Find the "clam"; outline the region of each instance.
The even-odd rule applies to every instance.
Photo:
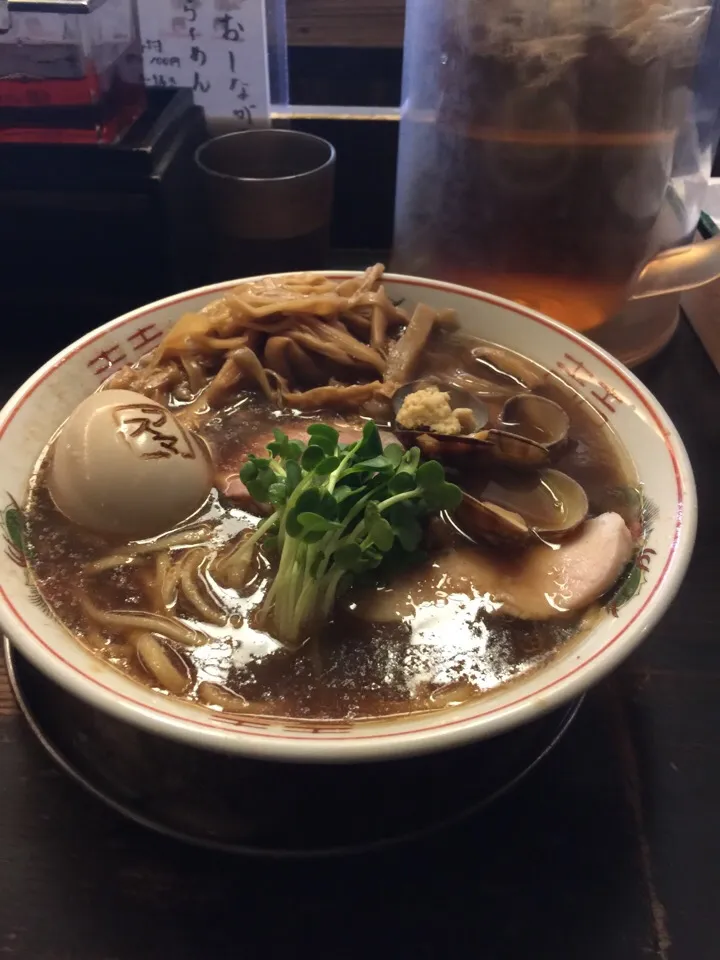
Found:
[[[529,394],[516,394],[506,401],[494,428],[487,431],[487,441],[493,445],[493,459],[515,467],[532,468],[542,467],[567,439],[570,425],[569,416],[561,406],[545,397]]]
[[[557,448],[567,439],[570,425],[570,420],[566,411],[558,404],[544,397],[533,394],[519,394],[510,398],[503,407],[498,422],[498,430],[516,437],[537,443],[550,450]]]
[[[474,539],[478,537],[492,542],[523,543],[531,536],[531,530],[524,518],[518,513],[488,501],[480,500],[466,493],[462,502],[453,515],[458,525],[463,532]]]
[[[490,444],[490,452],[493,459],[501,463],[522,468],[535,468],[543,466],[549,459],[550,453],[548,448],[534,440],[500,429],[486,430],[486,438],[483,442]]]
[[[567,438],[569,418],[563,409],[552,401],[530,394],[517,394],[507,400],[495,426],[483,430],[489,418],[489,409],[481,399],[469,391],[434,378],[409,382],[393,395],[394,422],[392,431],[404,445],[417,445],[426,457],[440,460],[446,463],[460,463],[471,457],[479,457],[522,468],[538,468],[546,464],[552,452]],[[448,394],[451,409],[464,408],[473,412],[474,432],[450,434],[432,429],[430,424],[413,423],[412,430],[398,421],[398,416],[408,396],[430,386]]]
[[[558,470],[542,469],[533,474],[521,474],[509,470],[496,473],[472,494],[465,492],[464,500],[455,515],[459,526],[469,535],[500,542],[521,543],[536,535],[544,540],[559,540],[568,535],[583,523],[588,513],[588,502],[586,492],[575,480]]]
[[[443,382],[435,378],[427,378],[407,383],[396,391],[392,399],[394,415],[392,430],[401,442],[407,445],[423,446],[417,442],[420,437],[428,437],[428,445],[434,449],[440,445],[447,455],[452,456],[453,451],[460,453],[464,452],[478,442],[479,433],[486,425],[489,418],[489,409],[485,403],[467,390]],[[471,433],[448,433],[432,431],[429,424],[418,424],[410,428],[399,423],[398,416],[408,396],[419,391],[434,387],[448,396],[450,406],[453,411],[460,409],[469,410],[472,416]]]
[[[518,393],[518,386],[516,382],[508,382],[503,384],[484,377],[477,376],[463,369],[459,369],[446,372],[446,380],[450,385],[463,389],[484,400],[502,403],[506,399]]]
[[[543,375],[541,370],[524,357],[519,354],[491,343],[482,343],[471,350],[471,354],[481,367],[495,376],[499,375],[512,381],[522,390],[530,390],[541,385],[543,381]]]

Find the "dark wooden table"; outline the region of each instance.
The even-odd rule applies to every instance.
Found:
[[[719,561],[720,384],[716,372],[689,326],[683,323],[673,344],[642,375],[677,423],[696,471],[701,509],[697,548],[686,583],[668,615],[633,660],[591,694],[568,735],[543,766],[513,793],[480,816],[414,845],[371,856],[308,862],[259,861],[204,852],[162,839],[120,819],[55,769],[18,715],[5,679],[0,673],[0,956],[13,960],[190,960],[394,957],[433,960],[464,956],[498,960],[716,960],[720,955],[720,710]],[[69,336],[58,329],[58,342],[4,349],[0,389],[4,397]]]

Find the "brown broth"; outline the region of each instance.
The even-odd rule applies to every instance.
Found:
[[[359,720],[435,709],[477,697],[538,668],[589,625],[596,610],[568,619],[527,623],[489,612],[487,597],[472,589],[418,604],[398,623],[370,622],[357,615],[364,591],[382,589],[383,585],[358,585],[338,604],[332,621],[318,628],[298,651],[286,650],[254,623],[253,612],[260,604],[273,574],[270,562],[261,555],[252,580],[241,594],[204,581],[229,615],[228,625],[220,627],[198,622],[196,614],[180,600],[174,612],[186,622],[199,627],[210,639],[200,647],[188,648],[169,642],[193,678],[186,697],[196,701],[201,683],[212,683],[242,698],[243,713],[317,720]],[[104,633],[100,638],[78,603],[76,590],[85,591],[102,609],[153,610],[147,582],[154,568],[154,559],[94,576],[86,574],[85,565],[125,545],[79,528],[58,513],[46,488],[47,455],[32,480],[28,504],[27,535],[35,578],[46,601],[67,627],[113,665],[150,686],[155,684],[121,634]],[[570,446],[555,465],[585,486],[593,515],[615,509],[632,526],[638,519],[627,491],[637,486],[632,464],[610,429],[586,401],[555,376],[533,365],[542,382],[535,391],[561,404],[571,416]],[[201,431],[214,450],[219,475],[236,471],[246,452],[275,427],[297,427],[298,418],[277,413],[255,397],[246,397],[204,425]],[[215,491],[203,510],[188,523],[208,522],[214,526],[214,543],[223,544],[259,520]],[[460,368],[491,379],[496,375],[481,366],[468,352],[476,341],[456,334],[433,346],[425,374]],[[430,559],[413,574],[420,587],[437,579],[444,553],[468,545],[467,537],[440,518],[432,523],[426,544]],[[514,555],[478,543],[474,548],[497,565],[515,563]],[[325,412],[305,420],[339,420],[337,414]],[[502,400],[490,403],[496,415]]]

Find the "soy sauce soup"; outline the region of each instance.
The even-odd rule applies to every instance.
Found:
[[[116,538],[80,528],[58,512],[48,491],[49,454],[46,450],[32,479],[27,506],[27,539],[32,569],[42,596],[58,618],[97,655],[140,682],[219,710],[302,720],[346,722],[421,712],[466,702],[540,668],[602,615],[597,604],[575,614],[547,619],[522,619],[504,614],[474,576],[474,562],[513,577],[524,550],[474,539],[446,514],[431,519],[422,540],[427,559],[382,581],[357,582],[338,602],[329,621],[314,628],[299,649],[286,649],[253,619],[272,580],[276,560],[260,551],[250,580],[242,591],[225,589],[201,571],[207,593],[222,610],[224,623],[209,623],[180,594],[172,613],[184,623],[196,627],[208,640],[192,647],[164,638],[166,652],[184,685],[170,691],[148,670],[124,632],[102,629],[89,617],[77,597],[85,593],[102,610],[151,611],[158,607],[154,554],[90,575],[87,566],[127,546]],[[180,528],[212,527],[216,544],[223,544],[260,522],[256,511],[226,495],[220,479],[236,474],[248,450],[256,450],[278,427],[292,434],[319,420],[356,430],[368,413],[340,413],[334,410],[282,412],[255,391],[241,392],[197,428],[214,452],[218,482],[203,510]],[[557,402],[570,416],[569,443],[553,465],[584,486],[592,517],[610,511],[620,514],[632,532],[639,528],[637,478],[630,459],[607,424],[582,397],[552,373],[520,357],[534,393]],[[416,376],[433,376],[479,389],[494,418],[514,387],[511,376],[474,354],[481,341],[462,333],[435,333],[424,352]],[[452,468],[452,477],[469,492],[481,490],[493,479],[477,464]],[[518,356],[505,351],[510,370]]]

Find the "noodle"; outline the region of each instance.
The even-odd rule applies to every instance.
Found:
[[[180,671],[176,669],[165,650],[164,645],[149,632],[138,632],[133,635],[137,656],[141,663],[158,682],[161,687],[176,695],[181,695],[186,691],[191,682],[189,674],[184,676]]]
[[[266,366],[272,369],[289,381],[292,377],[292,369],[289,354],[289,348],[292,342],[289,337],[281,335],[277,336],[273,335],[268,340],[265,346],[264,359]]]
[[[204,680],[199,685],[197,691],[198,698],[203,702],[209,705],[219,707],[230,712],[245,712],[249,710],[251,705],[244,697],[234,694],[227,690],[217,685]],[[259,712],[255,706],[252,711],[255,713]]]
[[[248,336],[241,336],[239,337],[223,339],[225,338],[208,337],[204,340],[205,345],[214,350],[228,350],[244,348],[248,346]]]
[[[290,344],[288,350],[288,354],[293,366],[299,373],[303,380],[313,385],[321,383],[325,378],[321,370],[313,357],[294,341],[290,339]]]
[[[349,279],[344,281],[338,285],[337,292],[346,295],[350,296],[371,290],[378,284],[384,271],[384,267],[382,263],[377,263],[366,270],[362,277]]]
[[[225,362],[203,393],[196,400],[194,406],[202,404],[211,407],[218,407],[224,402],[227,393],[237,382],[241,377],[241,371],[233,358],[229,357]],[[183,412],[185,416],[190,412],[190,408],[186,408]]]
[[[288,336],[291,340],[307,350],[326,357],[330,360],[342,366],[358,367],[358,363],[345,353],[340,347],[309,331],[299,329],[290,332]]]
[[[156,369],[152,374],[148,376],[144,383],[145,389],[149,391],[157,391],[170,388],[174,386],[180,382],[182,378],[182,372],[173,362],[166,367],[160,369]]]
[[[344,409],[356,409],[375,396],[376,386],[356,382],[374,376],[393,383],[399,369],[409,369],[407,349],[414,342],[416,354],[435,326],[446,325],[452,312],[425,309],[423,335],[419,336],[417,311],[411,322],[407,313],[391,301],[381,284],[384,267],[379,263],[367,269],[362,276],[338,281],[314,272],[255,280],[241,284],[197,312],[183,314],[165,335],[158,347],[134,366],[119,372],[113,379],[113,385],[123,385],[168,404],[171,395],[183,407],[175,413],[185,425],[198,426],[200,421],[226,402],[240,386],[258,385],[269,400],[307,411],[334,402]],[[329,394],[316,394],[331,379],[339,385]],[[108,559],[99,571],[126,561]],[[396,327],[406,327],[408,336],[397,338]]]
[[[191,394],[196,394],[206,386],[207,380],[205,372],[197,359],[186,354],[182,354],[180,358],[181,363],[188,379],[188,384]]]
[[[95,626],[91,626],[86,628],[83,634],[84,639],[88,646],[95,651],[99,651],[103,649],[108,645],[108,641]]]
[[[178,588],[178,582],[180,570],[180,564],[170,566],[166,572],[161,585],[161,593],[165,609],[169,610],[173,608],[177,602]]]
[[[250,574],[255,562],[255,550],[247,553],[241,549],[246,538],[242,535],[238,540],[232,543],[228,552],[212,561],[212,574],[215,579],[224,586],[239,590],[243,588],[250,578]]]
[[[208,557],[208,552],[201,549],[195,549],[186,554],[180,564],[180,585],[186,599],[206,621],[221,626],[227,622],[227,616],[210,602],[203,597],[199,570],[200,566]]]
[[[422,304],[417,306],[408,325],[400,339],[394,343],[390,351],[386,373],[386,378],[390,383],[401,384],[411,379],[414,370],[433,330],[437,320],[437,313],[428,306]]]
[[[248,327],[248,338],[257,335],[282,333],[292,329],[296,326],[297,322],[296,316],[290,316],[277,321],[264,323],[259,321],[254,322],[252,328]]]
[[[323,317],[334,316],[351,307],[351,301],[334,293],[296,295],[284,300],[275,299],[271,297],[246,293],[240,287],[226,298],[234,316],[240,319],[244,326],[253,326],[252,320],[269,318],[274,315],[281,316],[286,313],[294,313],[311,314]]]
[[[353,333],[360,338],[362,342],[367,343],[370,337],[371,323],[370,318],[365,316],[357,310],[351,310],[344,313],[341,318],[344,327],[348,332]]]
[[[345,386],[324,386],[297,393],[283,392],[283,398],[288,406],[302,410],[313,410],[328,406],[332,406],[338,409],[352,409],[373,398],[382,391],[383,385],[379,380],[370,383]]]
[[[407,313],[403,310],[395,305],[387,296],[382,287],[378,291],[360,295],[355,306],[379,306],[387,316],[388,323],[406,326],[410,319]]]
[[[383,310],[379,305],[375,305],[372,310],[370,342],[371,346],[380,353],[384,353],[386,349],[387,329],[387,317]]]
[[[306,326],[310,326],[325,342],[334,342],[344,349],[348,356],[376,369],[380,374],[384,373],[386,366],[385,360],[379,353],[369,346],[351,335],[344,327],[336,328],[330,325],[322,323],[316,319],[308,321]]]
[[[147,613],[139,611],[104,611],[97,607],[86,595],[79,593],[78,599],[88,617],[100,624],[109,628],[118,629],[141,630],[159,634],[168,638],[189,646],[195,646],[203,644],[206,639],[203,634],[187,626],[177,619],[153,613]]]
[[[210,528],[206,526],[172,532],[151,542],[138,543],[131,549],[106,556],[88,563],[85,567],[85,572],[90,575],[96,574],[125,565],[134,565],[141,561],[143,557],[149,554],[184,546],[196,545],[207,540],[211,532]]]
[[[143,567],[138,574],[138,578],[144,589],[147,597],[152,608],[157,605],[157,598],[156,579],[154,570]]]
[[[266,397],[270,400],[274,400],[275,396],[274,392],[268,380],[266,372],[256,354],[250,348],[245,347],[234,351],[229,355],[241,372],[251,377],[261,388]]]
[[[176,598],[176,576],[169,551],[156,554],[155,579],[155,590],[158,608],[166,611],[174,606]]]

